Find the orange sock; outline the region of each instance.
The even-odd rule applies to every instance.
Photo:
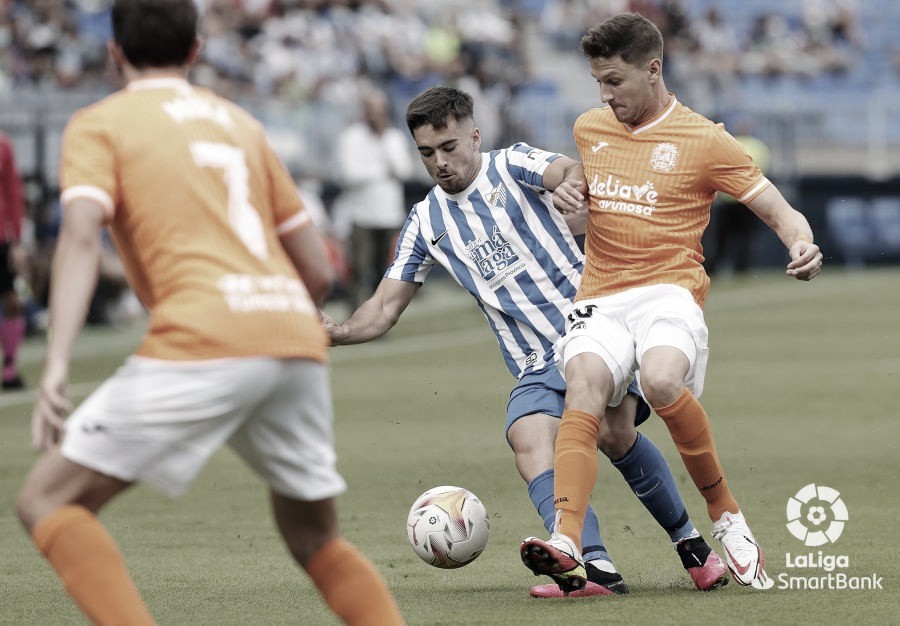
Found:
[[[706,502],[710,518],[717,522],[725,511],[738,512],[738,504],[731,493],[718,457],[707,414],[697,399],[685,388],[680,397],[670,405],[655,410],[666,424],[680,454],[687,470]]]
[[[555,508],[562,511],[559,531],[574,541],[580,550],[585,516],[598,471],[597,446],[600,424],[599,418],[583,411],[566,409],[563,414],[555,446],[554,463],[554,482]]]
[[[371,562],[350,543],[342,539],[336,539],[327,543],[312,556],[305,565],[305,570],[320,591],[325,601],[334,613],[348,625],[390,626],[406,624],[384,580]]]
[[[68,505],[57,510],[40,521],[32,530],[32,537],[39,550],[53,566],[67,591],[88,618],[97,625],[141,626],[156,624],[132,581],[122,556],[112,537],[92,513],[80,506]]]

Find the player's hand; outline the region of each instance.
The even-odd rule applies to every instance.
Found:
[[[563,214],[574,213],[578,213],[587,209],[587,202],[586,202],[588,191],[587,183],[581,179],[568,179],[557,186],[553,193],[553,203],[555,208]]]
[[[341,342],[341,327],[336,321],[323,311],[321,309],[319,312],[322,324],[329,336],[333,345],[339,345]]]
[[[44,450],[60,443],[65,429],[64,420],[72,408],[67,392],[68,373],[65,369],[48,365],[42,377],[36,402],[33,408],[31,421],[32,445],[36,450]]]
[[[792,260],[787,266],[787,275],[795,277],[799,280],[808,281],[812,279],[820,273],[823,260],[823,256],[819,248],[816,244],[808,242],[804,240],[799,240],[793,244],[790,250],[790,255]]]

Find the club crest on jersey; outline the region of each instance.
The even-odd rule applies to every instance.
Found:
[[[676,145],[671,143],[660,143],[654,150],[651,156],[650,161],[651,167],[655,170],[667,172],[672,170],[675,166],[678,154],[678,149]]]
[[[489,194],[486,199],[489,204],[501,209],[505,208],[507,196],[507,191],[505,185],[497,185]]]
[[[494,225],[490,238],[486,240],[481,237],[467,242],[465,248],[468,257],[474,262],[483,278],[487,281],[490,288],[495,289],[507,279],[517,274],[524,269],[525,263],[516,252],[500,231],[498,226]]]

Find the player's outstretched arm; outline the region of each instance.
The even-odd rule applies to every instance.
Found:
[[[372,297],[366,301],[344,322],[338,325],[329,317],[323,314],[323,323],[332,340],[332,345],[341,345],[363,343],[382,336],[394,326],[402,313],[409,304],[421,285],[419,283],[383,278]]]
[[[823,260],[823,256],[817,245],[813,241],[813,234],[809,223],[801,213],[792,208],[776,187],[770,185],[754,199],[747,203],[748,207],[773,230],[788,249],[792,260],[787,266],[786,273],[800,280],[809,281],[820,273]]]
[[[67,393],[68,376],[72,348],[86,317],[97,282],[101,252],[101,227],[105,217],[105,209],[98,201],[85,198],[73,198],[64,206],[62,226],[55,252],[51,271],[50,320],[46,361],[32,414],[32,445],[37,449],[45,449],[61,440],[64,417],[72,409]]]

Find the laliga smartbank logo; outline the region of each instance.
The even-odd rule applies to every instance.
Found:
[[[794,497],[789,498],[786,509],[788,522],[787,527],[791,534],[807,546],[814,547],[836,542],[842,533],[845,525],[849,518],[847,507],[841,499],[839,492],[832,488],[811,483],[800,489]]]
[[[862,576],[850,572],[851,563],[850,556],[845,554],[832,554],[824,550],[810,551],[796,553],[786,552],[784,561],[785,571],[772,578],[764,574],[753,582],[753,587],[762,590],[771,589],[777,585],[777,589],[870,590],[883,590],[883,578],[874,573]],[[849,519],[849,512],[838,491],[830,487],[811,483],[803,487],[793,496],[788,499],[786,507],[787,529],[792,536],[810,548],[829,545],[838,541]]]

